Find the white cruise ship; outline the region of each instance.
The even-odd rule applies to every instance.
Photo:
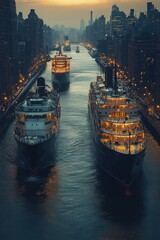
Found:
[[[14,131],[14,135],[15,139],[20,147],[20,150],[23,155],[20,164],[23,167],[27,168],[34,169],[38,167],[42,167],[47,163],[49,154],[52,154],[54,149],[54,145],[58,131],[59,122],[60,118],[60,104],[59,95],[56,91],[52,90],[47,86],[45,84],[45,79],[41,77],[37,81],[37,85],[36,90],[29,93],[23,102],[19,104],[15,112],[16,121]]]

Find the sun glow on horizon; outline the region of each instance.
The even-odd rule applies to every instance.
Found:
[[[41,4],[48,5],[56,5],[63,6],[61,5],[66,6],[70,6],[83,5],[81,4],[85,5],[94,4],[98,4],[99,2],[99,0],[87,0],[89,1],[83,0],[56,0],[58,1],[52,0],[46,0],[41,2],[43,3]]]
[[[105,3],[109,1],[107,0],[86,0],[88,1],[84,0],[17,0],[18,3],[29,4],[33,4],[53,6],[72,6],[83,5],[81,4],[86,5],[92,5],[90,4],[94,5],[96,4]]]
[[[107,4],[112,5],[114,4],[119,5],[120,3],[123,4],[127,3],[126,4],[130,3],[131,0],[16,0],[17,4],[33,5],[46,6],[65,6],[63,7],[72,6],[78,6],[82,5],[84,6],[100,5]],[[144,3],[147,1],[145,0],[134,0],[134,3]]]

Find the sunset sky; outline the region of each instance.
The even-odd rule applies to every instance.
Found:
[[[147,6],[148,1],[144,0],[56,0],[16,0],[17,14],[20,10],[23,14],[25,19],[28,15],[30,9],[34,8],[38,16],[43,19],[46,24],[52,27],[57,24],[60,25],[64,25],[67,27],[74,27],[79,28],[81,19],[84,19],[86,25],[88,24],[90,12],[92,9],[93,13],[93,21],[97,17],[104,15],[108,21],[110,16],[112,5],[116,3],[122,12],[123,11],[128,15],[130,8],[134,8],[137,16],[139,16],[140,11],[146,12]],[[160,0],[153,0],[153,4],[160,10]]]

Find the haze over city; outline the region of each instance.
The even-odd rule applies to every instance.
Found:
[[[102,15],[105,15],[107,22],[110,17],[112,5],[117,4],[121,11],[123,11],[128,15],[131,8],[135,9],[135,13],[138,17],[141,11],[146,13],[146,6],[147,0],[133,0],[135,1],[127,0],[87,0],[89,1],[81,0],[61,0],[57,1],[53,0],[16,0],[17,14],[20,10],[24,15],[24,17],[27,17],[30,9],[34,8],[39,17],[43,19],[45,23],[52,27],[57,24],[60,25],[64,25],[68,27],[74,27],[79,28],[80,20],[84,19],[87,26],[89,18],[89,13],[92,9],[93,13],[93,19]],[[154,4],[156,8],[160,9],[160,0],[154,0]]]

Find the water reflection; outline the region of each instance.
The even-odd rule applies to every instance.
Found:
[[[159,146],[149,132],[147,134],[148,145],[146,152],[143,168],[144,176],[142,176],[132,188],[127,191],[118,185],[100,169],[94,165],[95,155],[93,151],[90,125],[87,119],[87,106],[89,83],[95,79],[96,71],[96,66],[93,59],[90,58],[86,49],[82,49],[80,54],[75,54],[72,64],[71,81],[69,91],[63,92],[60,100],[62,109],[62,113],[58,137],[57,154],[55,158],[56,164],[49,169],[47,173],[38,174],[29,180],[33,180],[39,177],[39,182],[27,182],[26,177],[31,175],[24,172],[15,165],[11,164],[17,161],[17,152],[19,149],[13,137],[13,122],[8,128],[6,132],[0,139],[0,176],[1,196],[0,200],[1,208],[1,212],[0,239],[13,239],[20,240],[37,239],[42,240],[46,239],[65,240],[86,240],[90,239],[97,240],[150,240],[154,235],[154,239],[159,239],[160,201],[160,150]],[[50,62],[48,63],[44,78],[48,79],[47,84],[52,85],[51,80]]]
[[[97,163],[96,166],[97,171],[96,174],[97,178],[96,189],[98,193],[100,201],[100,207],[102,211],[102,217],[108,219],[118,222],[130,224],[138,221],[138,222],[142,220],[144,214],[144,210],[143,183],[143,177],[140,178],[130,188],[125,188],[105,172],[100,167]]]
[[[49,166],[40,170],[37,175],[31,175],[30,172],[24,169],[18,167],[17,170],[16,174],[17,184],[17,190],[18,194],[23,196],[27,199],[34,202],[41,202],[45,201],[45,199],[49,197],[54,196],[57,194],[58,186],[58,177],[56,165],[52,166]]]
[[[19,168],[28,170],[28,173],[33,176],[38,174],[43,170],[41,169],[47,168],[51,166],[54,166],[56,162],[57,152],[58,136],[57,134],[56,139],[52,138],[50,142],[46,144],[45,142],[44,145],[44,146],[33,146],[33,149],[29,148],[31,149],[26,148],[28,147],[27,145],[22,147],[20,143],[19,142],[16,146],[15,152],[15,156],[16,157],[12,158],[12,163],[13,163]],[[37,148],[36,151],[34,147],[38,147]]]
[[[67,78],[65,79],[63,79],[64,77],[63,75],[62,79],[57,79],[55,78],[53,74],[52,73],[52,78],[51,76],[52,81],[52,85],[54,89],[58,92],[63,92],[69,90],[70,86],[70,77],[69,75],[65,77]]]

